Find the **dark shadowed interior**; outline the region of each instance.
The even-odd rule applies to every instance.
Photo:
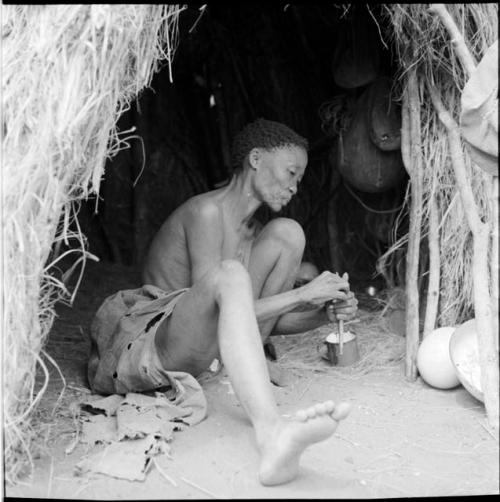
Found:
[[[320,268],[349,273],[353,287],[400,285],[404,282],[404,256],[391,262],[385,280],[376,270],[376,261],[397,238],[408,231],[406,206],[402,207],[406,192],[408,177],[403,167],[399,146],[385,152],[369,137],[373,133],[375,108],[386,110],[397,130],[400,119],[396,57],[386,30],[387,22],[378,6],[352,5],[348,8],[331,4],[308,5],[307,4],[240,5],[236,8],[210,3],[204,10],[192,5],[181,14],[179,20],[179,41],[172,68],[173,83],[166,62],[153,79],[151,89],[144,90],[119,121],[119,129],[130,146],[108,161],[97,204],[95,197],[82,204],[79,219],[91,252],[101,259],[139,268],[150,241],[166,217],[178,206],[193,195],[222,185],[231,175],[231,139],[245,124],[259,117],[283,122],[310,141],[309,164],[298,194],[280,214],[294,218],[303,226],[308,240],[304,258]],[[381,81],[392,91],[392,99],[381,93],[371,101],[376,83]],[[276,216],[263,207],[257,214],[263,223]]]

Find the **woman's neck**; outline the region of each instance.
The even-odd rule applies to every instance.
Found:
[[[251,171],[244,171],[234,175],[227,186],[223,187],[221,193],[221,198],[228,209],[228,213],[237,226],[248,226],[254,214],[263,203],[257,198],[252,185],[251,175]]]

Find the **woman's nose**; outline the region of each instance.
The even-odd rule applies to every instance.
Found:
[[[297,193],[297,186],[290,186],[289,189],[293,196],[294,195]]]

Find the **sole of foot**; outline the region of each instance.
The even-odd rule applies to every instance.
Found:
[[[259,481],[266,486],[272,486],[289,482],[298,475],[300,457],[303,451],[312,444],[328,439],[335,431],[340,421],[347,417],[351,409],[351,404],[344,402],[336,404],[331,401],[327,401],[299,411],[290,420],[280,423],[272,436],[272,440],[262,448],[261,466],[259,472]]]

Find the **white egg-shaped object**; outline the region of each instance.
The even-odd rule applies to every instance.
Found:
[[[455,328],[450,341],[450,356],[454,365],[458,377],[463,386],[477,399],[484,402],[484,395],[482,390],[481,377],[481,370],[479,358],[479,351],[476,320],[472,319]]]
[[[460,383],[450,356],[449,346],[451,337],[455,331],[455,327],[442,327],[434,330],[425,337],[420,345],[417,355],[417,367],[421,377],[428,384],[436,388],[443,389],[449,389],[458,386]]]

